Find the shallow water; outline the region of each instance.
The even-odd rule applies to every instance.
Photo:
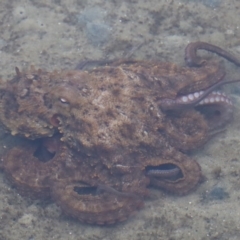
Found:
[[[103,1],[99,0],[85,1],[72,0],[64,1],[59,0],[51,1],[1,0],[0,5],[0,54],[1,76],[7,79],[13,76],[15,66],[22,68],[32,65],[50,70],[57,69],[73,69],[82,61],[122,58],[133,52],[133,57],[140,59],[159,59],[163,61],[172,61],[180,65],[184,65],[183,51],[187,43],[198,40],[209,42],[220,46],[240,56],[240,19],[239,14],[240,4],[239,0],[225,1],[194,1],[188,0],[176,1],[172,0],[166,1],[153,0],[147,1]],[[173,240],[182,239],[228,239],[232,240],[240,239],[240,209],[239,205],[240,193],[240,161],[239,157],[240,147],[240,107],[239,85],[234,88],[227,88],[235,104],[235,112],[234,119],[224,132],[219,133],[201,149],[191,154],[200,164],[206,180],[192,193],[186,196],[174,196],[166,194],[158,190],[152,190],[150,198],[145,202],[145,207],[134,216],[125,222],[111,227],[102,227],[86,225],[64,216],[54,203],[49,203],[22,198],[9,184],[1,171],[0,176],[0,240],[7,240],[24,239],[28,240],[55,239],[63,240],[70,239],[107,240],[114,239],[118,240],[123,239],[169,239]],[[240,69],[226,62],[227,78],[231,79],[238,76]],[[6,135],[1,135],[1,145],[0,150],[4,152],[4,146],[10,142]]]

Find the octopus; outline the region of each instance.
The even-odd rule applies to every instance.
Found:
[[[199,49],[206,50],[215,53],[240,67],[240,62],[235,56],[214,45],[203,42],[195,42],[188,45],[185,50],[185,61],[187,66],[183,67],[168,62],[127,60],[107,61],[99,66],[88,70],[81,69],[56,71],[50,72],[32,67],[24,72],[16,68],[16,74],[11,80],[5,81],[1,80],[0,89],[0,121],[4,129],[12,134],[27,140],[9,150],[3,157],[1,167],[10,181],[17,189],[21,195],[34,198],[51,199],[57,203],[64,213],[85,223],[102,225],[112,224],[126,220],[133,213],[144,206],[144,199],[148,197],[151,186],[171,193],[182,195],[194,190],[202,179],[202,172],[199,163],[188,156],[188,152],[200,147],[210,139],[214,133],[225,126],[232,119],[233,107],[231,99],[217,88],[240,80],[225,80],[225,72],[223,64],[215,60],[203,59],[196,54]]]

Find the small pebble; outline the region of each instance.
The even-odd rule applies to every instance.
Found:
[[[18,224],[19,223],[23,225],[28,226],[32,224],[35,219],[35,217],[31,214],[25,214],[18,220]]]
[[[223,0],[202,0],[201,2],[206,6],[211,8],[215,8],[219,7],[222,1]]]
[[[216,187],[214,188],[210,191],[209,196],[208,196],[210,200],[223,200],[227,198],[229,198],[229,193],[225,191],[222,187]]]
[[[88,39],[93,45],[97,46],[102,44],[108,41],[110,35],[111,29],[109,25],[105,23],[104,19],[106,15],[106,11],[103,9],[99,7],[95,7],[91,8],[88,8],[84,10],[81,14],[77,15],[77,17],[79,24],[83,24],[85,27],[86,34]]]
[[[18,7],[16,7],[13,12],[13,14],[14,18],[18,21],[20,21],[26,18],[27,17],[27,13],[25,8],[20,6]]]
[[[102,44],[108,40],[110,33],[110,29],[106,24],[99,22],[94,22],[90,23],[87,23],[86,28],[88,40],[94,44],[95,45]]]
[[[79,23],[82,23],[87,24],[89,22],[99,21],[103,21],[104,18],[106,14],[104,10],[99,7],[92,7],[94,8],[89,8],[85,9],[82,13],[77,15],[77,16]]]

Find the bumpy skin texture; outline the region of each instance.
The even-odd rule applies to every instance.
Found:
[[[169,119],[161,111],[158,104],[159,99],[167,97],[175,97],[180,91],[192,91],[196,87],[196,83],[200,85],[211,84],[208,77],[213,74],[220,74],[216,69],[207,67],[203,71],[177,68],[174,64],[162,63],[140,62],[130,65],[122,65],[114,67],[110,66],[94,70],[88,73],[82,72],[71,73],[71,76],[63,76],[62,79],[68,79],[67,83],[61,81],[55,90],[51,95],[52,103],[57,109],[59,122],[59,131],[63,133],[63,141],[68,142],[70,146],[83,151],[102,150],[117,151],[123,149],[128,151],[144,146],[158,148],[165,142],[167,134],[159,134],[158,131],[165,131],[167,125],[170,124]],[[194,129],[192,134],[199,131],[204,136],[207,129],[206,124],[202,123]],[[192,146],[188,145],[186,148],[197,147],[198,144],[202,144],[203,136],[198,139],[199,143],[194,142]],[[193,113],[185,120],[190,125],[196,115]],[[67,101],[63,104],[59,99]],[[196,82],[189,80],[191,79],[197,80]]]
[[[198,163],[183,153],[203,145],[209,138],[209,125],[205,117],[193,108],[185,108],[180,111],[161,111],[161,104],[163,99],[175,99],[180,96],[208,88],[223,78],[225,74],[222,67],[213,62],[205,65],[200,68],[179,67],[174,64],[146,61],[119,61],[107,66],[101,67],[87,71],[62,71],[50,73],[32,68],[22,72],[16,69],[16,76],[8,82],[2,82],[0,93],[0,120],[4,127],[14,135],[18,135],[31,139],[41,139],[28,145],[14,148],[4,158],[3,166],[8,177],[23,195],[34,197],[52,197],[65,212],[83,222],[94,224],[110,224],[124,220],[133,212],[143,206],[143,198],[148,195],[148,185],[162,188],[172,193],[185,194],[194,189],[197,185],[201,177],[201,170]],[[172,177],[160,177],[165,168],[170,166],[177,169],[180,173]],[[153,169],[160,172],[159,178],[150,174]],[[48,158],[43,152],[48,152]]]
[[[202,144],[205,138],[207,126],[196,111],[189,112],[173,119],[161,111],[159,101],[165,98],[170,98],[207,88],[219,80],[224,74],[222,68],[215,64],[207,65],[201,68],[180,68],[171,63],[147,62],[137,62],[132,64],[121,64],[117,66],[108,66],[86,72],[80,71],[54,72],[50,73],[32,68],[28,72],[19,73],[1,89],[0,110],[0,120],[14,135],[18,134],[31,139],[50,136],[58,131],[63,133],[63,141],[68,143],[72,147],[79,150],[92,152],[99,148],[108,150],[137,148],[142,145],[152,146],[156,149],[159,143],[169,141],[168,137],[169,131],[165,134],[165,130],[179,123],[183,127],[185,121],[188,126],[196,123],[194,118],[199,117],[200,122],[196,129],[192,129],[192,134],[201,133],[198,140],[191,145],[190,141],[184,149],[191,149]],[[175,145],[182,143],[181,134]],[[185,129],[189,131],[187,125]],[[158,133],[163,130],[163,134]]]
[[[112,175],[111,171],[104,166],[97,158],[82,156],[78,154],[56,139],[47,139],[47,140],[54,141],[57,147],[54,151],[56,151],[55,155],[47,161],[43,162],[44,157],[35,156],[36,150],[42,147],[42,143],[36,142],[27,144],[27,145],[13,148],[4,159],[4,168],[8,178],[23,196],[45,199],[52,197],[64,211],[66,213],[84,222],[100,224],[111,224],[117,221],[123,221],[136,210],[143,206],[142,196],[147,194],[146,186],[149,184],[149,180],[144,174],[139,171],[131,171],[136,173],[135,177],[129,174],[116,175]],[[49,149],[49,142],[47,147]]]

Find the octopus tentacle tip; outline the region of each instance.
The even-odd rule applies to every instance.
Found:
[[[189,43],[185,49],[185,61],[188,66],[193,67],[195,66],[196,67],[202,66],[207,63],[207,61],[198,57],[197,54],[197,50],[201,49],[202,50],[207,50],[207,51],[215,53],[220,56],[235,64],[236,66],[240,66],[240,59],[237,58],[237,57],[230,53],[217,46],[205,42],[197,41],[199,42],[195,42]]]

